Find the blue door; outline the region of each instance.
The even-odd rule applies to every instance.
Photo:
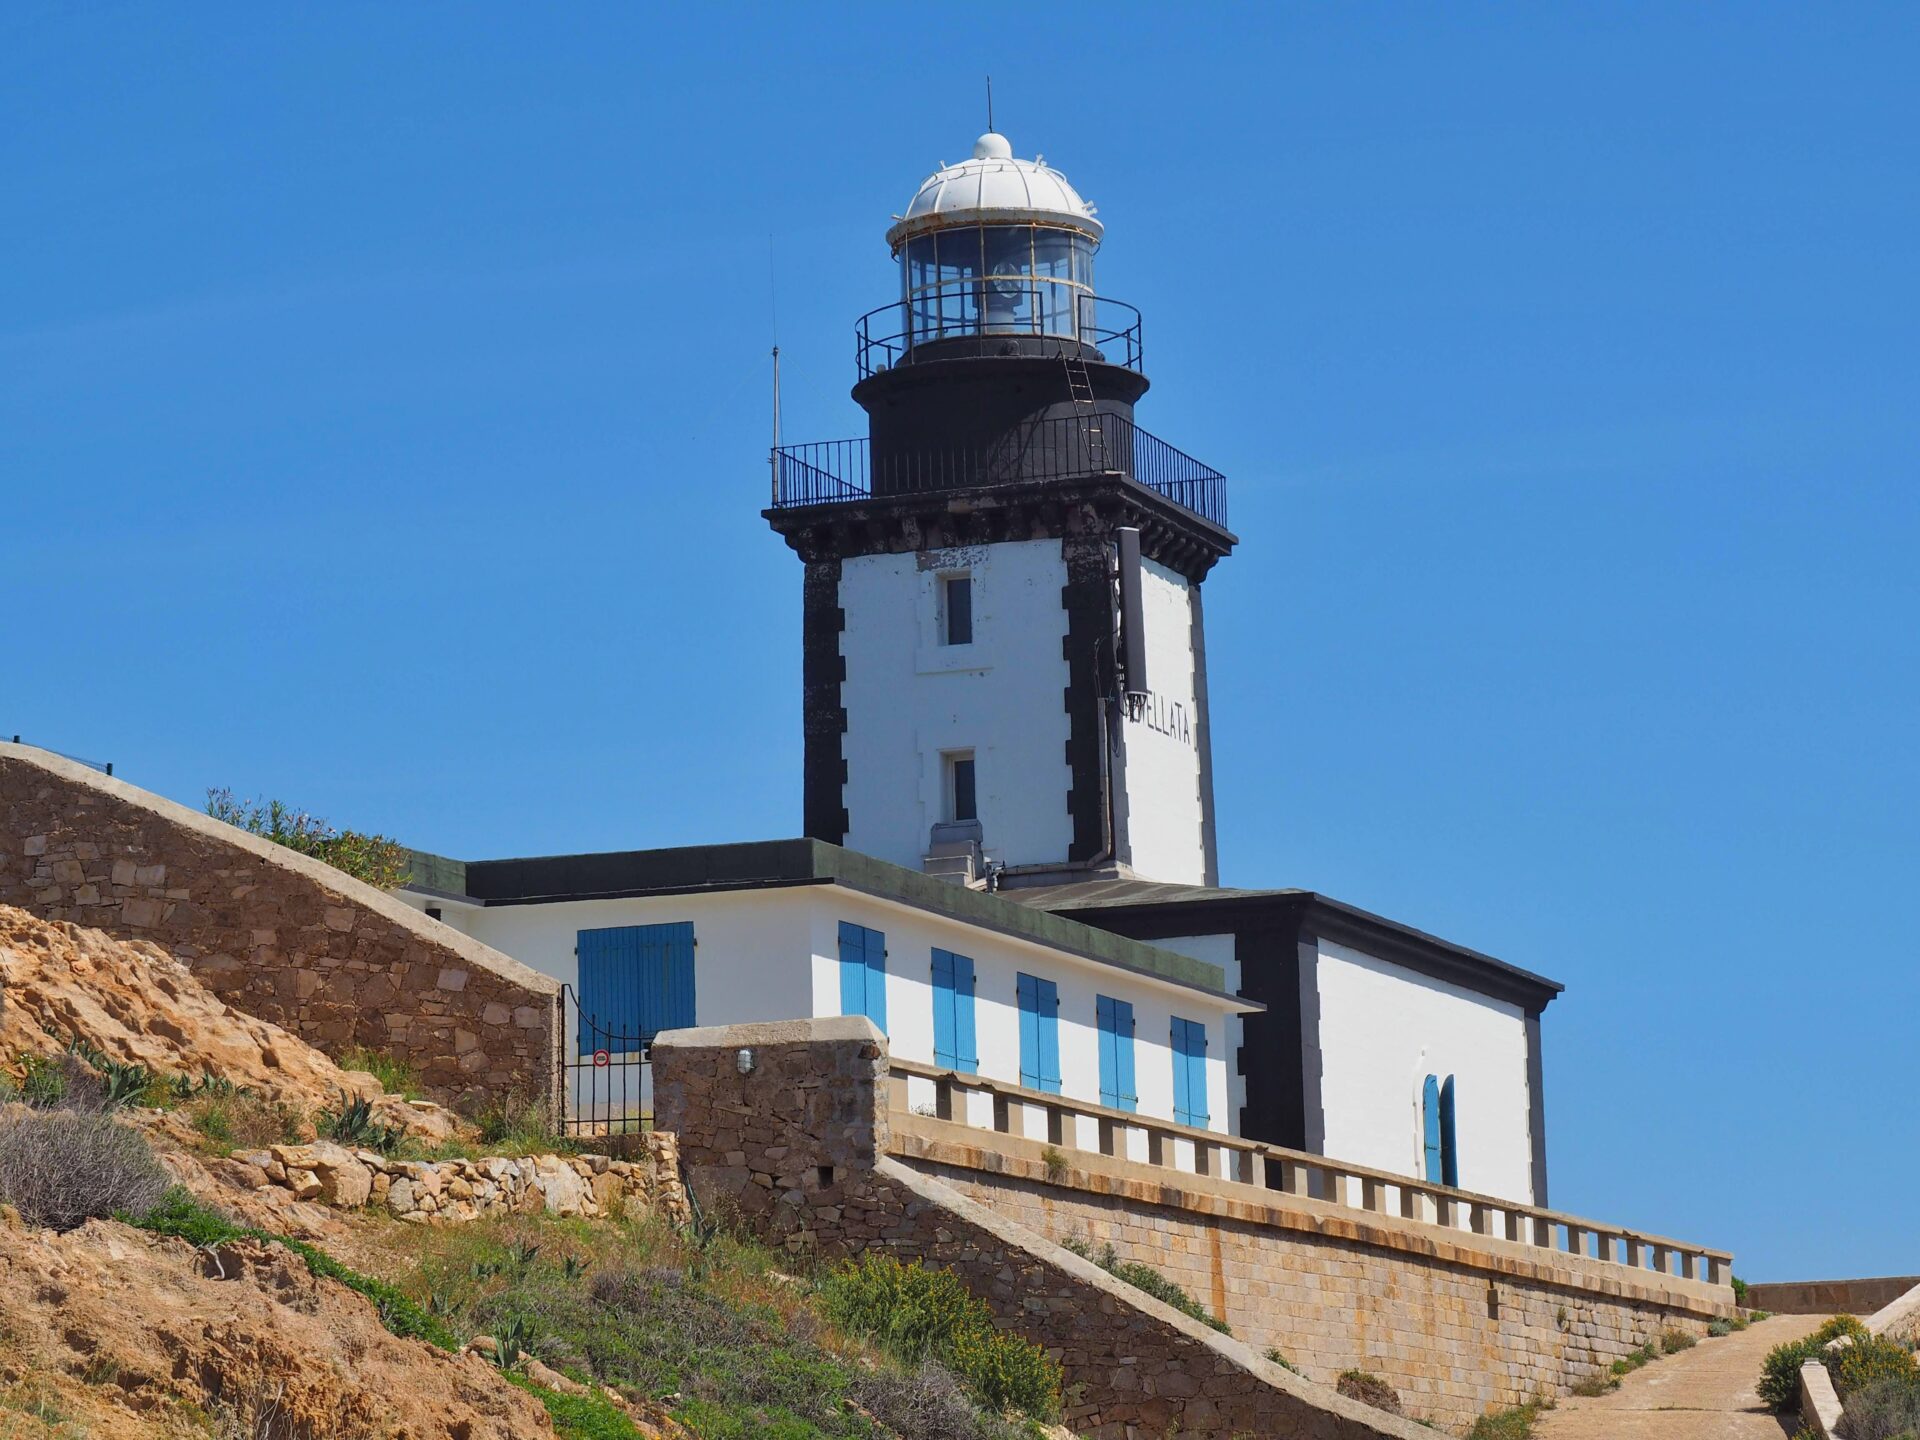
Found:
[[[935,1064],[963,1073],[976,1073],[978,1064],[975,1034],[975,968],[972,958],[937,948],[932,951]]]
[[[1424,1080],[1422,1094],[1422,1120],[1424,1171],[1427,1182],[1437,1184],[1446,1183],[1443,1178],[1440,1089],[1437,1077],[1430,1074]]]
[[[1099,1043],[1101,1104],[1113,1108],[1132,1112],[1138,1107],[1134,1077],[1134,1043],[1135,1023],[1132,1003],[1097,995],[1096,1002]]]
[[[1177,1123],[1203,1128],[1209,1124],[1206,1066],[1205,1061],[1207,1044],[1204,1024],[1174,1017],[1172,1021],[1172,1041],[1174,1077],[1175,1118]]]
[[[1056,1094],[1061,1092],[1058,1038],[1058,991],[1054,982],[1022,973],[1017,976],[1017,996],[1020,1020],[1021,1084],[1028,1088]]]
[[[578,991],[583,1022],[579,1028],[578,1049],[583,1055],[597,1048],[613,1048],[608,1039],[630,1038],[635,1051],[649,1044],[660,1031],[695,1025],[694,928],[691,922],[582,930],[577,933]],[[601,1033],[596,1041],[593,1030],[596,1025]]]
[[[865,1015],[884,1032],[886,1028],[886,951],[884,933],[842,920],[839,924],[839,957],[841,992],[841,1014],[846,1015]]]

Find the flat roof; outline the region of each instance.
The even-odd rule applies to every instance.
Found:
[[[1338,944],[1352,940],[1397,952],[1378,956],[1389,961],[1410,959],[1417,954],[1432,962],[1416,968],[1496,996],[1542,1007],[1565,990],[1563,983],[1315,891],[1297,888],[1253,889],[1186,885],[1118,877],[1103,877],[1076,882],[1004,889],[1003,896],[1057,914],[1108,910],[1163,914],[1281,908],[1298,909],[1310,913]]]
[[[1245,1014],[1266,1008],[1229,991],[1220,966],[1115,933],[1001,894],[971,889],[811,838],[465,862],[413,850],[406,889],[487,906],[710,893],[833,884],[1198,992]]]

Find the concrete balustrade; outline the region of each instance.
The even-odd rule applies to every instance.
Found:
[[[1353,1209],[1496,1239],[1539,1250],[1598,1260],[1621,1268],[1724,1287],[1730,1285],[1732,1254],[1557,1212],[1309,1154],[897,1058],[889,1058],[889,1091],[896,1127],[912,1128],[910,1098],[914,1081],[932,1083],[936,1118],[970,1125],[973,1115],[990,1115],[992,1131],[1032,1139],[1027,1117],[1036,1112],[1045,1117],[1045,1141],[1062,1150],[1081,1150]],[[968,1101],[976,1094],[991,1102],[977,1107]]]

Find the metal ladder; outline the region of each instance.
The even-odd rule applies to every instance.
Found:
[[[1084,359],[1080,355],[1063,353],[1062,357],[1071,402],[1082,419],[1089,461],[1095,473],[1110,469],[1100,416]]]

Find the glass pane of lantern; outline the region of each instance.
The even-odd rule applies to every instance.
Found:
[[[993,331],[1032,328],[1031,283],[1033,226],[995,226],[983,228],[986,273],[985,294],[986,328]]]

